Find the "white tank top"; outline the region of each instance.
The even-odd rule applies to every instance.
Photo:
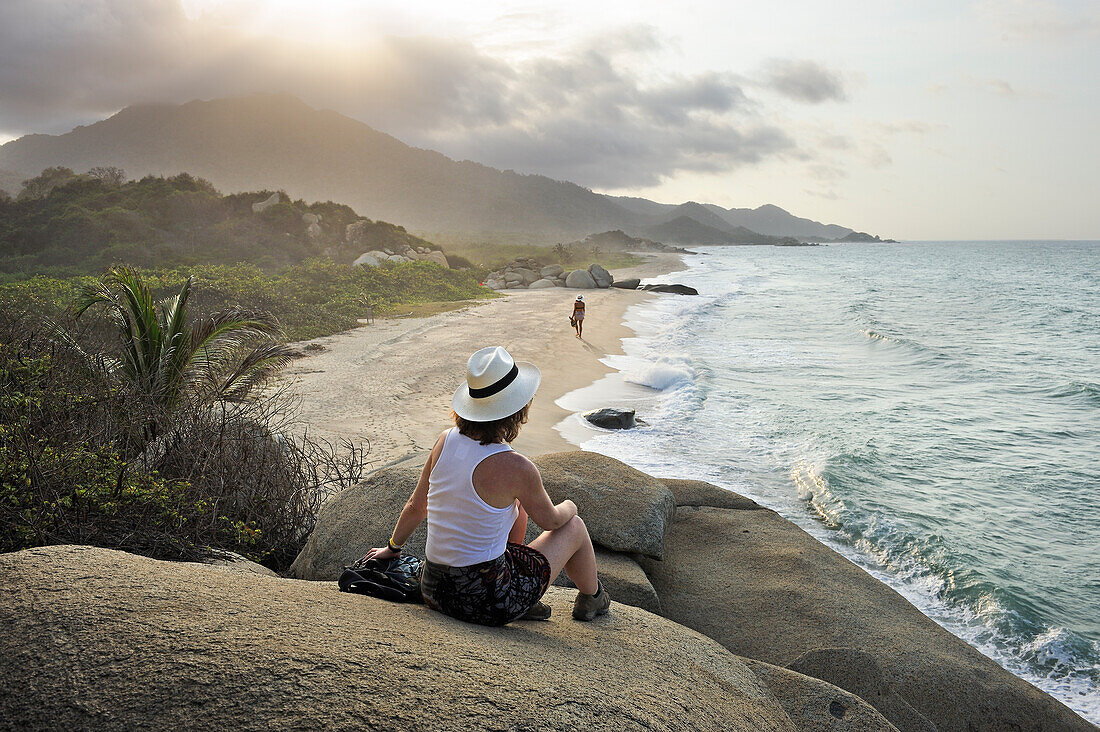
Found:
[[[491,560],[505,553],[508,535],[518,515],[515,504],[505,508],[496,508],[486,503],[475,491],[472,481],[473,471],[481,461],[492,455],[511,450],[509,445],[502,443],[484,445],[460,433],[456,427],[447,431],[441,453],[429,477],[426,556],[429,561],[454,567],[463,567]]]

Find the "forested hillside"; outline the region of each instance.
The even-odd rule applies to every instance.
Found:
[[[125,181],[125,173],[117,168],[96,168],[82,175],[56,166],[27,181],[16,198],[0,197],[0,274],[16,277],[37,274],[93,274],[119,261],[143,267],[163,267],[250,262],[266,270],[276,270],[319,256],[346,264],[367,250],[389,248],[399,252],[409,246],[438,248],[407,233],[403,227],[363,218],[348,206],[331,202],[307,204],[271,190],[223,195],[207,181],[185,173],[166,178],[149,176],[136,181]],[[350,242],[347,236],[347,226],[360,221]]]

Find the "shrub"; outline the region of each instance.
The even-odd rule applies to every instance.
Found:
[[[278,391],[239,405],[188,398],[177,404],[165,429],[151,440],[145,431],[145,407],[133,389],[114,379],[75,348],[61,346],[33,316],[0,310],[0,552],[48,544],[79,543],[122,549],[164,559],[200,559],[214,549],[233,551],[279,570],[289,565],[312,529],[318,507],[327,494],[357,482],[362,476],[366,447],[336,446],[295,433],[287,398]],[[100,347],[95,329],[72,329],[73,338],[85,353]]]

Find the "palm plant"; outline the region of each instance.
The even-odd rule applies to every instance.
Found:
[[[193,324],[189,322],[187,307],[193,283],[192,277],[186,280],[177,295],[156,302],[139,272],[130,267],[120,266],[111,269],[100,281],[86,287],[73,306],[78,318],[93,307],[102,307],[120,337],[121,355],[103,360],[107,371],[123,385],[133,388],[158,415],[170,415],[187,398],[202,404],[247,401],[260,385],[293,357],[293,349],[270,339],[278,333],[278,325],[269,317],[251,314],[237,307],[226,308]]]

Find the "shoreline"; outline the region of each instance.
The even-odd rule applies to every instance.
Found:
[[[492,344],[504,345],[517,360],[533,362],[542,372],[542,380],[529,420],[513,445],[522,454],[532,457],[549,452],[580,450],[553,427],[572,413],[554,403],[566,394],[590,385],[614,370],[600,360],[622,352],[622,339],[634,333],[623,323],[626,309],[655,295],[640,290],[555,288],[540,290],[511,290],[499,299],[473,303],[464,308],[419,319],[378,319],[375,324],[299,343],[324,347],[287,367],[285,384],[299,401],[298,420],[312,435],[335,442],[345,439],[370,445],[368,456],[371,470],[431,446],[440,432],[450,425],[450,398],[462,378],[466,359],[475,349]],[[683,261],[679,254],[646,252],[643,264],[613,271],[615,279],[653,277],[675,271]],[[579,291],[584,293],[588,307],[584,339],[577,340],[567,321],[571,302]]]

